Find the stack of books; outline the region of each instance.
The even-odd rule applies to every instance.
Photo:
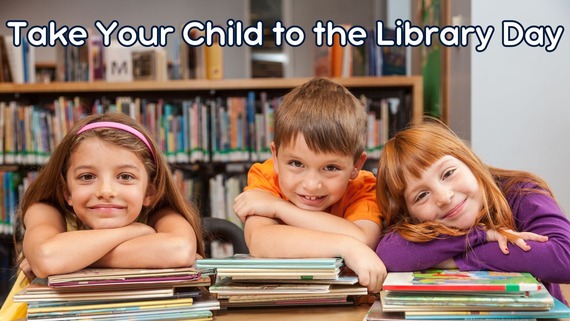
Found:
[[[209,275],[212,271],[201,272],[193,268],[153,269],[132,269],[88,268],[77,272],[51,276],[46,279],[36,280],[26,288],[14,296],[14,302],[26,302],[28,306],[27,320],[106,320],[210,320],[214,317],[212,311],[219,309],[219,302],[210,296],[205,287],[211,284]]]
[[[570,317],[570,309],[550,295],[544,286],[529,273],[480,271],[436,270],[427,270],[415,272],[393,272],[389,273],[383,284],[383,289],[380,293],[380,300],[375,302],[366,317],[366,321],[393,320],[397,319],[418,320],[433,320],[508,319],[533,320],[539,318],[565,318]]]
[[[220,302],[221,307],[287,306],[314,305],[344,305],[353,304],[356,297],[367,294],[367,289],[359,285],[357,277],[353,275],[341,275],[344,265],[342,259],[336,258],[280,259],[273,259],[255,258],[245,254],[237,254],[227,258],[197,260],[197,268],[216,268],[217,282],[208,289]]]

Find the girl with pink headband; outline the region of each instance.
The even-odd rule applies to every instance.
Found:
[[[12,296],[36,276],[42,278],[55,274],[69,273],[88,267],[139,268],[167,268],[191,266],[197,258],[204,256],[199,212],[185,198],[175,184],[167,163],[148,133],[138,122],[126,115],[119,113],[88,116],[77,123],[56,147],[47,163],[27,190],[20,204],[19,219],[23,233],[22,253],[19,253],[20,273],[15,285],[5,302],[0,315],[25,315],[25,304],[14,304]]]

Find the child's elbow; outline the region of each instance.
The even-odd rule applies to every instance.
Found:
[[[66,267],[61,257],[56,256],[54,252],[48,247],[41,247],[34,252],[33,258],[28,258],[28,262],[33,273],[36,277],[41,278],[45,278],[51,275],[66,273]]]
[[[194,264],[196,259],[196,243],[186,239],[181,238],[177,240],[174,240],[169,244],[172,255],[170,256],[172,260],[169,265],[172,265],[169,267],[181,267],[190,266]]]
[[[46,278],[51,275],[59,274],[64,273],[63,268],[58,265],[56,261],[52,260],[39,260],[32,265],[31,264],[31,269],[34,275],[39,278]]]
[[[254,257],[269,257],[266,255],[268,254],[263,251],[263,245],[266,244],[261,242],[263,241],[256,241],[256,238],[260,237],[259,236],[259,234],[252,230],[247,231],[249,230],[246,229],[245,234],[245,239],[250,255]]]

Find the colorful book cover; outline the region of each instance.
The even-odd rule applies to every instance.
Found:
[[[542,284],[535,279],[531,274],[524,272],[469,271],[449,270],[426,270],[415,272],[394,272],[388,273],[383,285],[384,291],[488,291],[511,292],[536,291],[542,289]]]

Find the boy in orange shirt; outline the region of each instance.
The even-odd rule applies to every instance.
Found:
[[[361,170],[367,156],[364,150],[367,127],[366,114],[363,104],[341,85],[326,79],[314,79],[292,90],[285,96],[275,115],[274,128],[274,140],[271,145],[272,158],[261,164],[254,164],[248,174],[248,185],[243,193],[237,196],[233,208],[236,213],[245,224],[245,238],[252,255],[258,257],[290,258],[307,257],[342,257],[347,266],[357,274],[361,285],[366,286],[372,292],[379,292],[386,273],[386,267],[373,250],[379,242],[381,231],[380,223],[381,217],[375,194],[376,180],[372,173]]]

